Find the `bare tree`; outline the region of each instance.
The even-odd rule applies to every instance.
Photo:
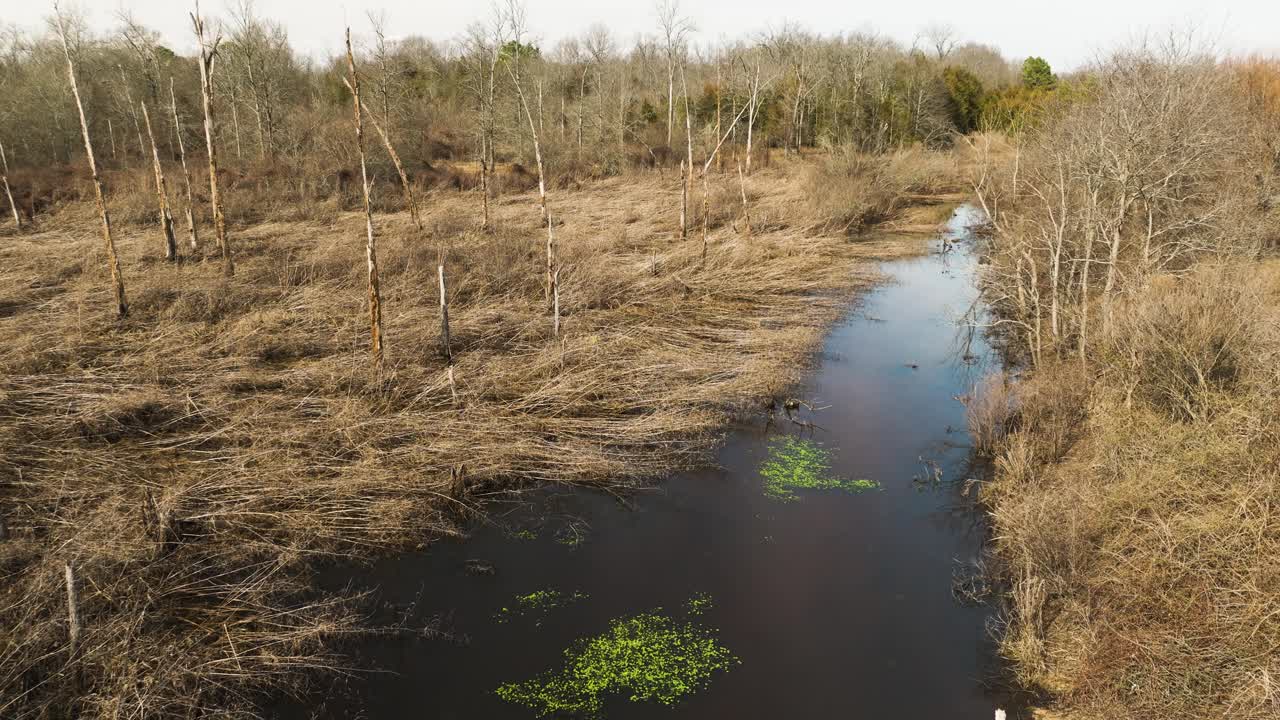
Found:
[[[360,163],[366,227],[366,254],[368,274],[368,296],[371,332],[371,348],[373,368],[377,371],[381,371],[383,360],[383,338],[380,287],[376,251],[376,240],[372,216],[370,197],[370,189],[363,143],[362,104],[360,94],[360,85],[351,44],[349,27],[346,32],[346,45],[349,74],[349,83],[353,97],[353,108],[356,142]]]
[[[656,9],[666,62],[667,78],[667,116],[666,127],[667,145],[671,146],[675,121],[675,105],[674,86],[677,67],[683,60],[687,36],[694,30],[690,21],[680,15],[679,0],[657,0]]]
[[[199,65],[204,116],[204,126],[208,158],[210,195],[215,232],[222,259],[224,275],[229,277],[234,274],[234,267],[219,190],[217,156],[215,134],[213,69],[222,37],[219,33],[211,41],[207,39],[205,21],[201,18],[198,0],[195,4],[195,11],[191,16],[200,51]]]
[[[542,220],[547,229],[545,298],[549,303],[554,302],[558,296],[554,223],[548,208],[545,171],[538,131],[518,73],[518,62],[509,62],[506,66],[527,121],[534,149],[539,181],[539,194]],[[524,10],[517,0],[508,0],[506,18],[515,46],[519,48],[523,37],[524,29]],[[557,330],[559,325],[558,310],[554,323]]]
[[[164,244],[164,258],[171,261],[177,261],[177,246],[167,192],[167,188],[159,151],[156,145],[148,110],[144,100],[140,104],[151,150],[158,205],[158,217]]]
[[[194,200],[190,174],[186,160],[185,146],[182,136],[181,124],[178,113],[173,77],[170,77],[170,85],[171,107],[174,129],[178,144],[179,157],[183,171],[185,193],[187,202],[186,209],[186,216],[189,233],[190,247],[194,251],[199,249],[198,233],[194,218]]]
[[[380,137],[385,148],[397,172],[406,201],[407,208],[411,218],[418,230],[422,231],[423,227],[409,178],[399,155],[396,151],[386,131],[368,109],[362,101],[361,106],[369,117]],[[343,78],[344,85],[355,95],[355,90],[347,79]]]
[[[942,61],[947,58],[955,49],[958,43],[957,33],[954,27],[947,23],[933,22],[924,26],[917,37],[926,43],[929,49],[933,51],[936,60]]]
[[[67,67],[67,75],[78,113],[86,155],[102,227],[102,231],[112,283],[112,287],[118,316],[122,318],[127,315],[128,308],[120,265],[113,238],[110,219],[105,200],[83,104],[81,98],[68,36],[66,19],[55,1],[54,7],[55,17]]]

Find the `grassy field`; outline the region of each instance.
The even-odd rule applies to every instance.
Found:
[[[232,226],[237,275],[223,279],[212,246],[167,264],[158,233],[126,196],[116,234],[131,311],[126,320],[115,320],[95,214],[88,203],[67,204],[33,230],[0,238],[0,496],[8,538],[0,546],[0,624],[20,630],[0,640],[0,713],[3,717],[182,715],[200,711],[253,714],[256,693],[292,688],[312,670],[342,667],[332,641],[361,630],[359,597],[318,597],[309,589],[313,568],[334,556],[369,558],[459,532],[489,497],[548,482],[624,486],[704,462],[728,418],[762,410],[800,376],[828,324],[847,307],[851,293],[876,280],[875,259],[919,250],[919,243],[851,237],[872,220],[926,228],[942,218],[938,206],[910,207],[949,188],[951,158],[899,159],[896,174],[828,160],[779,162],[748,180],[753,235],[745,234],[736,175],[713,179],[708,256],[703,262],[699,217],[687,241],[678,239],[678,181],[642,173],[551,192],[560,248],[562,333],[556,338],[541,282],[544,238],[534,194],[505,196],[496,203],[496,232],[478,231],[478,195],[439,189],[423,201],[426,232],[417,231],[404,213],[377,215],[387,362],[381,374],[370,369],[362,215],[330,208],[316,219]],[[834,223],[814,188],[858,181],[868,194],[861,216]],[[436,254],[443,251],[448,275],[454,365],[452,386],[440,348]],[[74,567],[81,635],[70,649],[66,564]]]

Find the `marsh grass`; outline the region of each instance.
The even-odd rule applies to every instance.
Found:
[[[653,175],[610,179],[558,194],[563,338],[555,339],[540,282],[542,236],[533,197],[508,194],[495,203],[496,233],[478,232],[476,195],[439,189],[422,200],[427,231],[419,234],[404,214],[377,216],[387,356],[382,375],[369,371],[361,218],[336,206],[311,219],[232,223],[237,275],[223,280],[211,247],[169,265],[153,229],[121,223],[118,240],[132,312],[125,321],[114,320],[91,208],[72,202],[0,247],[0,502],[9,538],[0,542],[0,625],[15,630],[0,635],[0,717],[255,717],[262,693],[302,692],[309,673],[343,666],[333,649],[344,635],[364,631],[360,596],[316,594],[312,576],[318,564],[339,558],[369,559],[459,533],[491,497],[549,483],[624,487],[704,462],[723,424],[801,374],[812,350],[853,290],[875,279],[870,259],[916,249],[887,242],[857,244],[811,231],[793,165],[778,164],[750,180],[768,228],[747,239],[725,226],[713,231],[705,264],[699,239],[676,241],[677,197]],[[437,348],[436,248],[448,265],[456,386],[452,390]],[[83,631],[78,652],[68,654],[64,561],[78,568]]]

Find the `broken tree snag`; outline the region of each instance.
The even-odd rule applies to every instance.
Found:
[[[687,238],[687,213],[688,191],[688,184],[686,180],[687,166],[683,158],[680,165],[681,198],[680,219],[680,237],[682,240]]]
[[[691,116],[691,110],[684,66],[682,63],[681,68],[681,77],[686,119],[686,141],[687,151],[686,172],[683,178],[682,201],[682,239],[687,239],[687,225],[685,220],[687,216],[688,200],[691,192],[693,171],[693,150]]]
[[[180,162],[183,170],[184,182],[187,202],[186,217],[188,225],[190,246],[193,251],[198,250],[199,246],[197,229],[194,220],[194,203],[190,173],[186,162],[185,149],[176,102],[176,95],[174,91],[174,80],[171,75],[170,82],[171,108],[173,117],[174,132],[177,137]]]
[[[745,228],[745,236],[750,237],[752,232],[747,195],[745,185],[745,180],[741,162],[738,165],[738,174],[739,178]]]
[[[173,227],[173,222],[167,194],[167,187],[159,154],[149,117],[149,112],[145,102],[140,102],[148,139],[150,143],[153,162],[158,205],[159,220],[162,232],[164,244],[164,256],[166,260],[177,261],[177,245]]]
[[[449,321],[445,279],[444,265],[440,263],[438,267],[440,312],[441,324],[441,349],[442,355],[448,364],[452,366],[452,360]]]
[[[387,152],[398,174],[411,218],[419,232],[423,229],[410,182],[400,158],[383,127],[379,124],[374,114],[362,103],[361,106],[369,117],[375,129],[378,133]],[[344,84],[350,91],[354,92],[349,81],[343,77]]]
[[[229,277],[234,274],[234,267],[219,190],[213,95],[214,95],[212,72],[221,39],[220,33],[210,43],[206,37],[204,20],[200,15],[198,0],[195,11],[191,15],[200,50],[199,60],[205,135],[209,168],[210,198],[214,223],[215,234],[222,259],[224,275]]]
[[[555,246],[553,224],[547,205],[546,182],[538,131],[520,81],[509,64],[507,69],[515,87],[529,127],[534,149],[539,182],[541,218],[547,229],[546,258],[546,283],[544,289],[544,299],[550,304],[551,299],[555,259]]]
[[[70,650],[73,655],[78,648],[81,631],[79,611],[79,598],[73,565],[67,561],[64,565],[68,610],[68,637]]]
[[[553,307],[553,337],[559,337],[560,333],[560,322],[559,281],[560,270],[557,268],[554,273],[552,283]]]
[[[350,39],[349,27],[346,31],[346,45],[348,65],[350,77],[348,84],[352,91],[356,142],[361,169],[362,186],[366,224],[366,252],[368,272],[368,296],[371,332],[371,351],[374,370],[381,370],[383,360],[383,341],[380,290],[376,252],[376,243],[371,211],[370,192],[363,142],[362,105],[360,95],[360,87]]]
[[[11,211],[14,224],[19,230],[22,226],[22,221],[11,191],[7,176],[8,172],[7,159],[4,149],[3,143],[0,143],[0,181],[3,185]]]
[[[112,234],[110,220],[98,171],[88,125],[80,95],[74,66],[69,47],[64,19],[55,2],[55,15],[67,65],[68,77],[74,99],[77,107],[87,159],[95,192],[95,198],[100,218],[118,317],[124,318],[127,314],[128,309],[120,266]]]

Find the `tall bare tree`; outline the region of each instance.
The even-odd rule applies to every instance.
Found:
[[[213,69],[222,37],[219,33],[210,41],[207,36],[205,22],[200,13],[198,0],[191,18],[198,41],[200,53],[199,63],[206,145],[207,149],[211,202],[215,233],[222,259],[224,276],[234,276],[234,264],[219,189],[216,140],[215,131]]]
[[[357,73],[350,37],[350,28],[346,29],[346,46],[349,75],[349,83],[353,99],[353,109],[356,143],[360,161],[364,211],[366,223],[366,254],[368,277],[368,300],[370,320],[372,363],[375,371],[380,371],[383,363],[383,334],[379,276],[376,249],[376,239],[372,217],[369,182],[363,140],[362,108],[359,77]]]
[[[77,108],[87,160],[95,193],[95,198],[100,217],[104,242],[118,317],[126,317],[128,310],[124,284],[112,232],[110,219],[97,166],[88,124],[81,97],[68,37],[67,22],[56,2],[54,8],[56,22],[66,62],[68,79]]]
[[[152,155],[154,176],[158,203],[158,218],[164,244],[164,258],[171,261],[177,261],[177,246],[172,217],[167,192],[167,186],[158,148],[156,144],[148,109],[144,100],[140,104]]]
[[[171,75],[170,82],[171,107],[174,130],[178,145],[179,157],[183,173],[186,198],[186,217],[188,226],[190,246],[193,251],[198,250],[199,246],[198,232],[194,217],[194,200],[190,173],[186,161],[185,144],[182,137],[182,127],[178,113],[174,82]]]

